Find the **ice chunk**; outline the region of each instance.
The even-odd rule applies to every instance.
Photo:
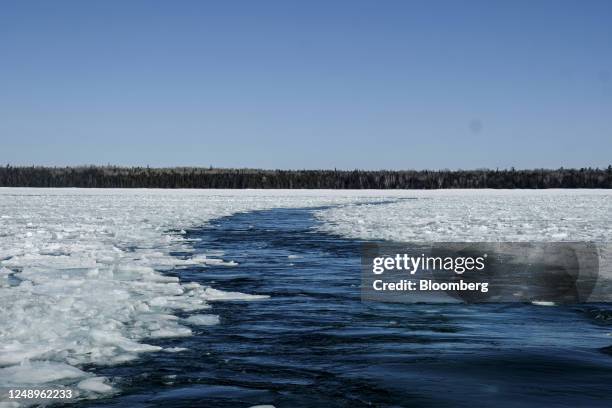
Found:
[[[219,316],[210,314],[201,314],[199,315],[192,315],[185,319],[186,322],[194,325],[205,326],[214,325],[219,324],[220,321]]]
[[[188,350],[187,348],[179,347],[172,347],[164,349],[165,352],[172,353],[177,353],[182,352]]]
[[[83,390],[88,391],[99,393],[107,393],[113,391],[113,388],[109,385],[105,383],[107,379],[104,377],[93,377],[80,381],[77,385],[78,388]]]
[[[237,266],[238,264],[237,262],[233,261],[225,261],[221,259],[215,258],[210,258],[205,255],[199,255],[192,258],[192,262],[199,264],[218,266]]]
[[[542,306],[555,306],[556,304],[555,302],[549,301],[540,301],[536,300],[531,302],[533,305]]]
[[[215,289],[208,287],[204,290],[203,297],[208,301],[231,301],[240,300],[244,301],[259,300],[269,298],[269,296],[265,295],[258,295],[246,294],[238,292],[228,292]]]
[[[156,346],[139,343],[125,338],[118,334],[110,332],[106,332],[101,330],[92,330],[89,335],[99,344],[116,346],[128,352],[151,352],[158,351],[162,349],[160,346]]]
[[[7,367],[0,369],[0,385],[5,387],[10,386],[16,386],[22,384],[39,384],[66,379],[70,379],[84,377],[89,374],[77,368],[64,363],[60,363],[47,361],[34,361],[32,362],[25,362],[21,364]]]

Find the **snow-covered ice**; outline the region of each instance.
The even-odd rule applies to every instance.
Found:
[[[381,205],[359,205],[351,204],[318,211],[317,216],[323,222],[322,230],[352,238],[393,240],[406,242],[495,241],[580,241],[610,242],[612,237],[612,190],[577,190],[434,190],[406,191],[405,196],[412,198]]]

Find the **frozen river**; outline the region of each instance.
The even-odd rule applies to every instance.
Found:
[[[278,406],[394,406],[405,405],[438,406],[476,405],[486,397],[537,405],[557,394],[559,405],[589,401],[590,406],[609,406],[612,361],[604,348],[610,345],[610,312],[603,304],[580,307],[540,307],[529,305],[399,305],[361,302],[359,298],[359,250],[362,240],[462,239],[467,240],[577,240],[610,241],[611,193],[596,191],[323,192],[90,190],[1,189],[0,194],[0,313],[0,387],[69,387],[81,398],[96,398],[85,405],[178,406],[188,401],[218,406],[246,406],[266,403]]]

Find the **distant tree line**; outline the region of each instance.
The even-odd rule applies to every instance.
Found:
[[[535,189],[556,188],[612,188],[612,165],[605,169],[593,168],[567,169],[497,170],[486,169],[474,170],[418,170],[395,171],[379,170],[375,171],[355,170],[351,171],[329,170],[271,170],[249,169],[226,169],[191,167],[163,168],[99,166],[63,167],[13,166],[0,167],[0,187],[73,187],[96,188],[218,188],[241,189],[246,188],[277,189],[410,189],[513,188]]]

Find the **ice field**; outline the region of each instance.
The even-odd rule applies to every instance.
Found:
[[[165,271],[192,265],[233,265],[233,261],[218,253],[191,256],[193,242],[184,237],[186,229],[197,228],[217,218],[243,212],[277,208],[326,207],[317,211],[322,231],[350,238],[416,241],[584,240],[609,242],[612,235],[612,192],[590,190],[502,191],[481,190],[447,191],[387,191],[145,190],[13,189],[2,188],[0,192],[0,388],[37,387],[70,387],[86,398],[108,395],[119,390],[113,378],[96,377],[85,366],[118,364],[136,359],[143,353],[173,353],[182,351],[148,344],[147,339],[192,336],[192,327],[219,324],[214,308],[222,308],[223,304],[210,305],[225,300],[259,301],[262,297],[246,293],[228,292],[165,275]],[[176,311],[195,312],[187,320],[176,317]]]
[[[416,198],[380,206],[354,205],[339,206],[319,212],[318,216],[324,223],[324,230],[352,238],[393,240],[398,241],[585,241],[610,242],[612,237],[612,192],[601,190],[432,190],[408,192],[405,197]]]

